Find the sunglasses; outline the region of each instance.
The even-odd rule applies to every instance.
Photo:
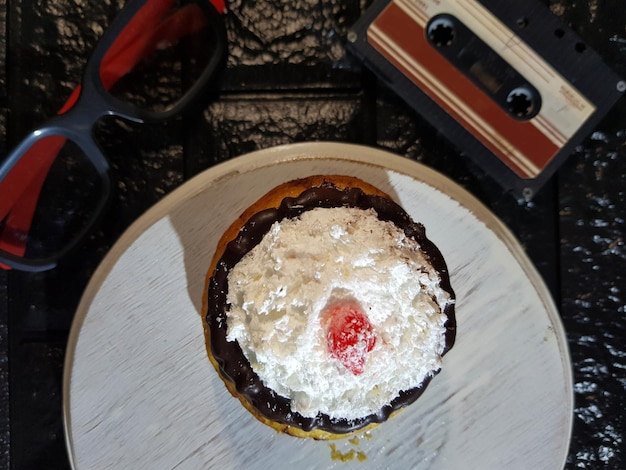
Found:
[[[138,123],[156,122],[173,118],[201,102],[226,57],[226,33],[221,15],[224,11],[224,0],[129,0],[99,41],[86,65],[82,81],[56,116],[29,133],[0,164],[0,268],[36,272],[52,269],[96,224],[110,198],[111,188],[108,162],[93,136],[93,128],[102,117],[111,116]],[[176,78],[177,87],[150,86],[164,74]]]

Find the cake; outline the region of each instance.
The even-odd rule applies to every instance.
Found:
[[[317,439],[338,438],[379,425],[399,410],[414,402],[441,368],[442,358],[454,344],[456,329],[454,310],[455,298],[444,259],[438,248],[426,237],[424,226],[415,222],[393,199],[377,188],[355,177],[319,175],[283,183],[255,202],[225,232],[218,243],[207,277],[204,302],[208,356],[228,389],[258,420],[286,434]]]

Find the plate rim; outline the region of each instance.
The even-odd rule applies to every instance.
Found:
[[[489,209],[472,194],[445,175],[421,163],[380,148],[359,144],[321,141],[285,144],[253,151],[212,166],[188,180],[152,206],[130,224],[109,250],[90,278],[76,309],[67,340],[62,379],[62,409],[65,443],[71,467],[75,469],[74,449],[71,428],[71,378],[74,355],[81,330],[95,296],[118,260],[135,240],[157,222],[170,213],[172,209],[198,195],[217,182],[278,164],[307,160],[333,160],[348,161],[394,171],[431,187],[452,199],[478,219],[506,246],[527,276],[544,307],[553,326],[565,378],[568,404],[567,409],[574,410],[573,372],[566,332],[556,304],[543,279],[515,236],[507,226]],[[569,414],[567,426],[567,442],[562,460],[562,467],[566,463],[573,427],[573,414]]]

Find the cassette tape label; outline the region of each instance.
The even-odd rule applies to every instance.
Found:
[[[596,110],[594,105],[508,28],[478,2],[471,0],[392,0],[368,27],[367,36],[368,43],[398,69],[443,109],[466,128],[493,153],[521,178],[535,178]],[[494,52],[494,59],[508,64],[532,86],[525,88],[538,90],[541,100],[539,109],[529,119],[511,118],[511,112],[494,99],[495,93],[501,93],[502,83],[498,75],[505,74],[500,64],[493,74],[489,69],[496,61],[469,57],[466,46],[458,60],[466,62],[465,73],[428,38],[428,25],[438,15],[446,15],[446,18],[457,19]],[[515,95],[513,88],[508,99],[513,107],[525,101],[526,97]]]

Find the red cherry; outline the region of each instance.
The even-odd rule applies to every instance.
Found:
[[[355,302],[345,302],[334,305],[327,311],[326,318],[327,344],[331,357],[338,359],[344,367],[351,371],[355,376],[363,373],[366,356],[373,348],[376,342],[376,337],[371,324],[367,316]]]

